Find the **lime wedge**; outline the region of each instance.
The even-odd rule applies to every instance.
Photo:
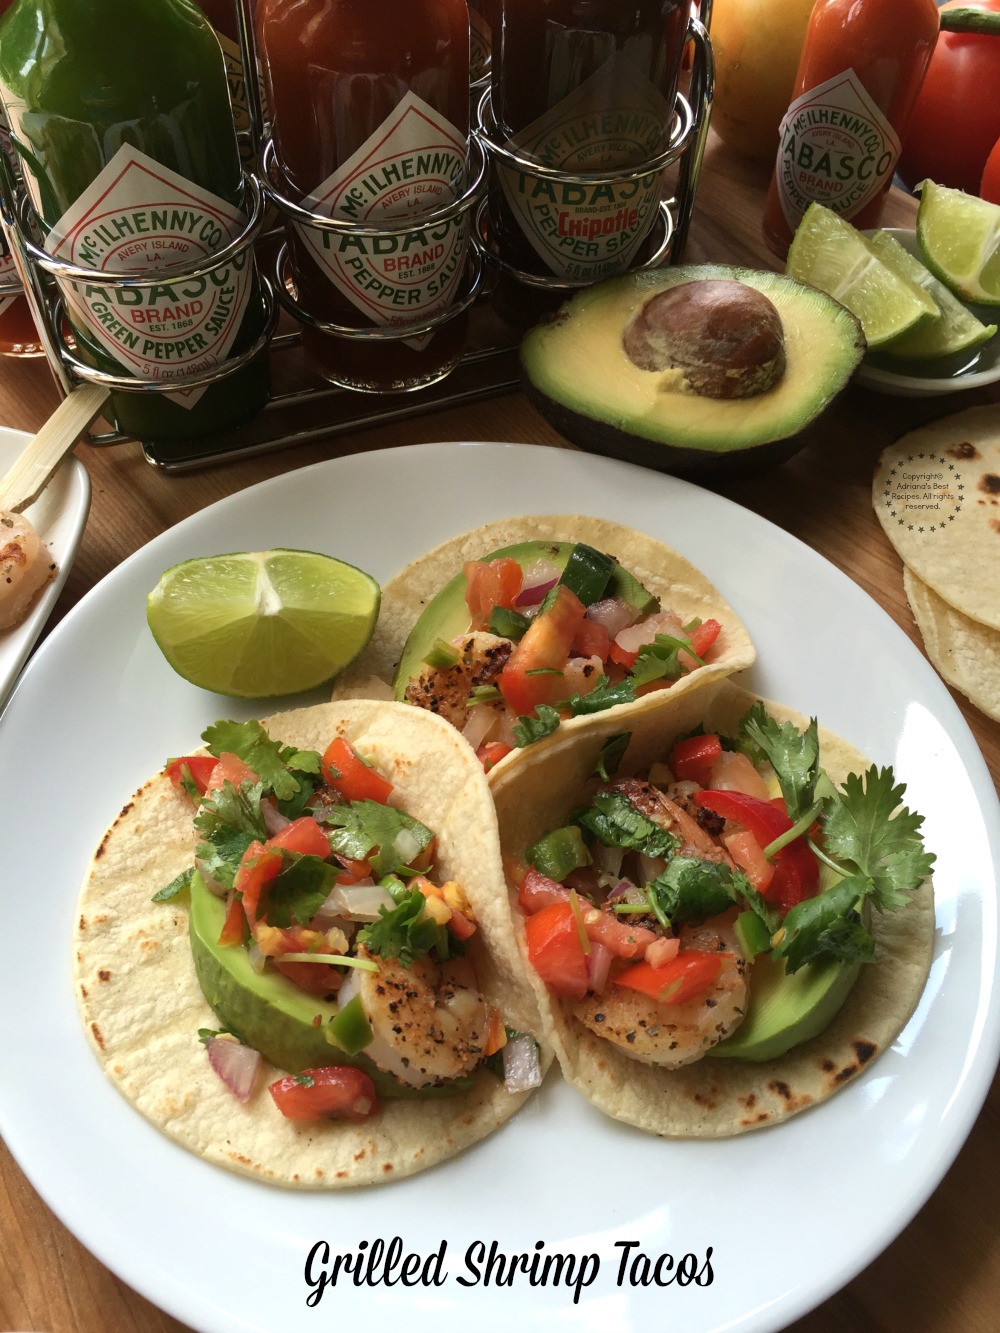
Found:
[[[826,207],[814,202],[806,211],[795,233],[786,261],[786,273],[827,293],[855,314],[862,324],[868,348],[874,348],[940,315],[936,303],[922,287],[897,274],[880,260],[865,237],[848,222]]]
[[[880,230],[870,237],[870,244],[880,260],[899,275],[921,285],[937,303],[941,313],[940,319],[920,326],[893,339],[881,348],[882,354],[887,357],[923,360],[945,357],[973,350],[991,338],[998,331],[995,324],[986,325],[962,304],[943,283],[893,236]]]
[[[147,600],[147,619],[153,636],[168,662],[181,676],[204,689],[237,697],[262,698],[306,691],[332,678],[366,646],[373,632],[380,606],[380,587],[367,573],[329,556],[306,551],[277,549],[264,552],[231,554],[191,559],[167,570]]]
[[[918,241],[925,261],[932,272],[956,294],[971,301],[989,305],[1000,305],[1000,206],[960,191],[924,181],[919,188],[921,193],[917,222]]]

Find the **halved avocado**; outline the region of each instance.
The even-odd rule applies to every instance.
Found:
[[[463,571],[448,582],[426,606],[407,638],[395,676],[394,689],[397,699],[403,699],[408,681],[421,674],[426,656],[438,640],[449,642],[468,631],[470,618],[466,598],[466,578]],[[514,544],[497,550],[481,558],[485,561],[506,557],[515,558],[524,570],[543,558],[560,571],[564,570],[576,543],[530,541]],[[615,561],[606,595],[621,597],[635,608],[640,617],[650,614],[659,607],[658,601],[631,572]]]
[[[190,888],[189,935],[196,972],[204,996],[224,1026],[278,1068],[289,1073],[331,1065],[352,1064],[369,1072],[380,1095],[388,1097],[417,1097],[451,1095],[468,1089],[474,1079],[462,1078],[443,1086],[421,1089],[407,1088],[380,1070],[362,1054],[352,1055],[333,1043],[328,1036],[328,1025],[338,1012],[338,1006],[303,991],[276,971],[254,972],[245,948],[218,944],[225,916],[225,902],[210,891],[198,874],[193,875]]]
[[[583,290],[521,341],[521,360],[526,394],[561,433],[580,447],[677,474],[710,475],[747,471],[787,459],[805,443],[803,432],[845,386],[863,357],[865,342],[860,323],[850,311],[822,292],[776,273],[713,264],[633,273]],[[715,300],[701,300],[710,284]]]

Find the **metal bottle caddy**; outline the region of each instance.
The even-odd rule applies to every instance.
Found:
[[[653,267],[677,260],[686,242],[706,139],[713,95],[714,71],[709,34],[712,0],[701,0],[700,19],[692,15],[687,31],[693,55],[687,91],[678,95],[668,148],[649,161],[619,173],[571,173],[540,166],[512,154],[491,137],[488,79],[481,78],[469,93],[478,114],[471,141],[467,188],[449,209],[471,211],[469,272],[460,305],[469,312],[469,333],[458,365],[441,381],[411,392],[378,394],[358,392],[332,385],[313,372],[301,350],[300,322],[345,336],[387,341],[402,336],[398,328],[351,329],[319,322],[301,309],[287,275],[287,255],[279,230],[266,230],[276,211],[291,222],[304,221],[322,230],[370,233],[374,228],[318,215],[283,197],[275,179],[273,144],[267,134],[256,79],[247,79],[253,170],[245,173],[247,226],[225,248],[200,267],[141,277],[83,269],[55,258],[37,240],[42,230],[25,190],[5,154],[0,153],[0,215],[52,374],[64,396],[81,381],[101,384],[117,392],[162,393],[206,385],[233,374],[267,347],[273,385],[272,396],[264,411],[237,430],[189,441],[139,441],[147,461],[165,470],[179,471],[260,454],[494,395],[517,387],[519,333],[496,315],[490,297],[504,274],[556,301],[587,284],[514,270],[499,256],[489,232],[486,197],[490,164],[498,157],[560,184],[595,185],[677,169],[672,196],[662,201],[652,253],[634,267]],[[263,331],[251,347],[211,369],[162,383],[101,371],[81,360],[66,333],[63,304],[55,280],[92,283],[98,275],[102,287],[131,290],[201,278],[220,264],[236,259],[254,246],[266,312]],[[235,0],[244,70],[257,68],[249,0]],[[105,446],[132,441],[132,437],[109,430],[83,436],[90,445]],[[435,328],[446,316],[405,330],[406,337]],[[14,284],[0,284],[0,297],[20,292]]]

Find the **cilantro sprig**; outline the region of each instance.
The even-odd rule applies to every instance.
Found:
[[[258,775],[265,790],[274,794],[280,803],[291,802],[297,806],[304,803],[312,792],[321,772],[321,758],[317,751],[301,751],[271,738],[259,721],[238,722],[222,719],[206,729],[202,736],[210,752],[217,757],[225,752],[235,753]],[[282,812],[292,817],[289,812],[282,807]]]
[[[369,799],[340,806],[328,806],[317,813],[317,819],[328,827],[332,849],[352,859],[369,861],[375,876],[379,878],[405,871],[417,853],[413,849],[414,841],[419,851],[425,850],[434,838],[433,832],[419,821],[401,810]],[[400,853],[397,845],[400,835],[405,830],[410,836],[404,840],[410,846]]]

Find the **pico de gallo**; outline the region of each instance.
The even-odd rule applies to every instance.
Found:
[[[192,802],[198,840],[193,866],[155,896],[163,902],[199,882],[225,904],[218,946],[244,951],[255,974],[278,974],[295,989],[337,1006],[325,1032],[328,1043],[352,1057],[362,1053],[376,1070],[406,1089],[426,1089],[466,1078],[486,1062],[505,1071],[510,1090],[525,1090],[537,1076],[537,1050],[532,1039],[507,1032],[500,1011],[482,996],[467,947],[478,931],[475,915],[461,883],[433,879],[436,833],[395,804],[393,784],[340,735],[324,751],[298,750],[271,739],[259,723],[220,721],[202,734],[209,752],[182,756],[169,762],[164,773]],[[376,1080],[363,1068],[331,1059],[329,1065],[298,1070],[270,1083],[269,1092],[281,1113],[294,1121],[328,1118],[366,1119],[380,1110]],[[242,1102],[254,1094],[262,1061],[252,1042],[231,1031],[202,1032],[211,1065]]]
[[[759,702],[745,714],[735,737],[706,731],[676,738],[663,760],[641,776],[618,778],[613,770],[623,751],[622,736],[608,743],[598,768],[601,780],[589,802],[524,850],[523,861],[512,867],[529,963],[552,994],[597,1035],[622,1045],[637,1059],[672,1067],[698,1058],[740,1026],[752,1000],[753,959],[766,952],[790,973],[822,959],[867,963],[875,954],[866,916],[904,906],[934,862],[917,832],[923,819],[900,805],[904,789],[889,770],[873,767],[837,788],[821,767],[816,719],[804,731],[771,717]]]
[[[551,734],[564,718],[599,712],[667,687],[715,657],[723,627],[715,617],[683,619],[664,606],[610,556],[584,543],[575,543],[562,569],[543,554],[526,567],[512,556],[466,562],[464,570],[469,629],[451,641],[439,639],[430,647],[419,673],[405,685],[405,700],[443,715],[467,737],[487,771],[513,750]]]

